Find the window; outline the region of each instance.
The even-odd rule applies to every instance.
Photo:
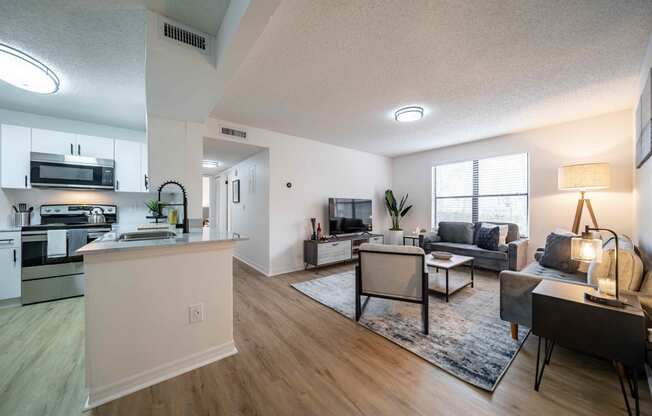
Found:
[[[433,167],[433,200],[432,219],[433,229],[440,221],[464,221],[475,222],[479,221],[512,222],[518,224],[521,234],[528,235],[528,186],[529,182],[528,155],[524,153],[441,165]]]

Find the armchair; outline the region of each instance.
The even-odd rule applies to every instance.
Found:
[[[358,322],[370,297],[377,297],[387,299],[421,304],[422,310],[423,334],[429,334],[428,309],[428,276],[425,265],[425,253],[421,248],[411,246],[389,245],[365,244],[360,245],[358,263],[356,267],[356,308],[355,317]],[[361,299],[362,295],[367,297],[363,305]]]

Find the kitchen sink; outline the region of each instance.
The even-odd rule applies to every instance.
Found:
[[[177,236],[175,232],[164,230],[154,231],[141,231],[129,232],[123,233],[118,236],[118,241],[131,241],[150,240],[169,239],[174,238]]]

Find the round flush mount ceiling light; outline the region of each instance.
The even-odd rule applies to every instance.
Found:
[[[423,117],[424,111],[423,107],[417,106],[406,106],[408,107],[403,107],[395,111],[394,116],[395,120],[399,122],[411,122],[419,120]]]
[[[0,43],[0,79],[19,88],[33,92],[44,94],[51,94],[58,91],[60,83],[57,75],[45,65],[36,59],[23,52],[4,44]]]
[[[208,160],[203,160],[202,163],[202,167],[205,168],[216,168],[222,164],[218,161]]]

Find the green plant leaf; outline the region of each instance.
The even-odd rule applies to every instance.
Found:
[[[400,216],[403,217],[407,214],[407,213],[412,207],[412,205],[411,205],[407,207],[401,212]]]

